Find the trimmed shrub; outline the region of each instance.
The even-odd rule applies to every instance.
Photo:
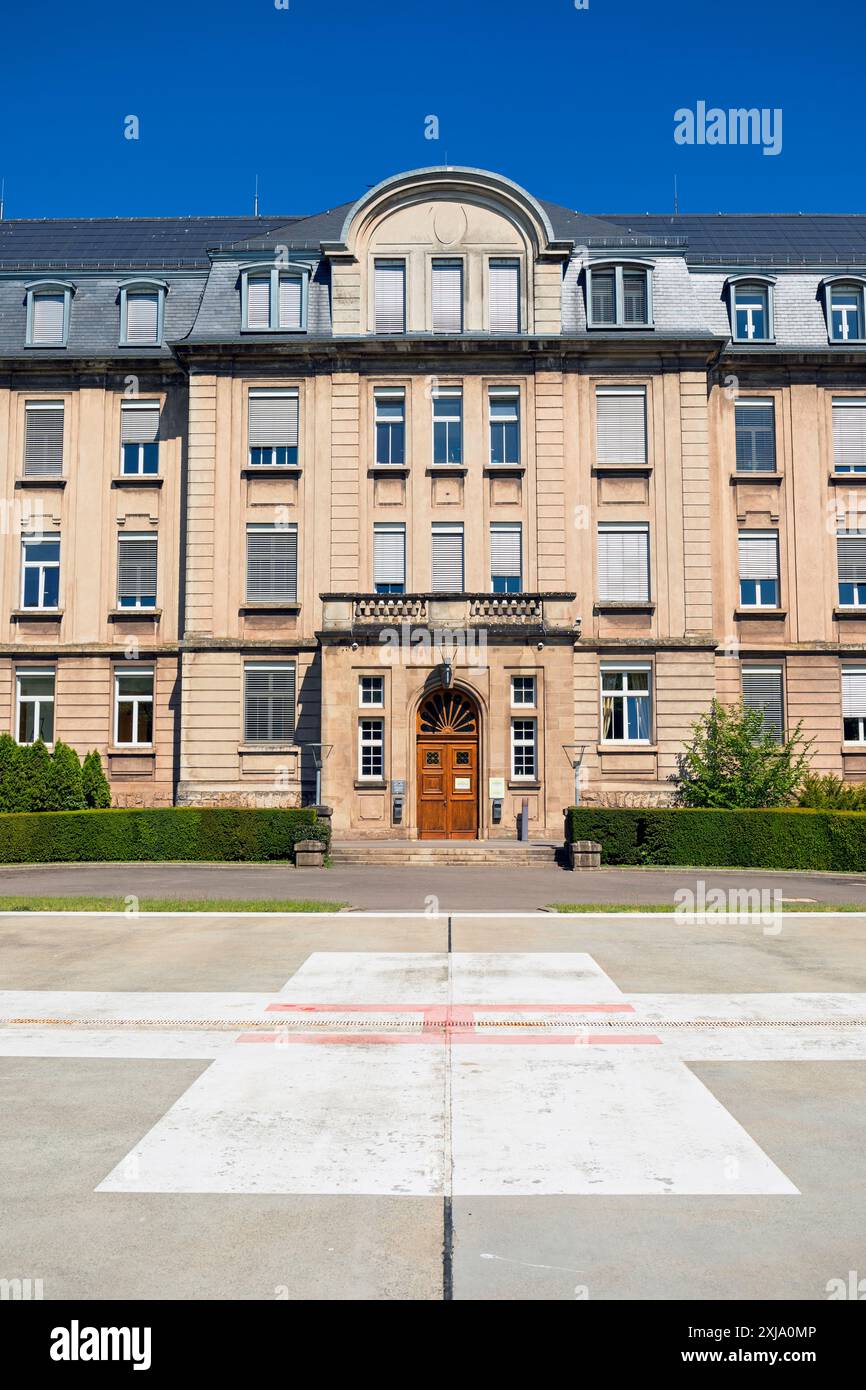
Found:
[[[100,754],[96,749],[86,753],[82,770],[82,784],[85,801],[87,808],[106,809],[111,806],[111,789],[103,769]]]
[[[866,813],[793,808],[752,810],[651,808],[629,810],[578,807],[568,811],[568,833],[571,840],[593,839],[602,844],[602,863],[821,870],[856,872],[866,871]]]
[[[822,776],[811,774],[804,779],[798,799],[798,804],[803,807],[816,809],[866,811],[866,782],[848,783],[833,775]]]
[[[15,784],[16,780],[15,770],[20,749],[18,744],[9,733],[3,732],[0,736],[0,812],[10,811],[18,808],[12,804],[12,796],[16,789]]]
[[[51,811],[76,810],[85,809],[86,804],[84,796],[81,765],[78,754],[68,745],[59,740],[55,743],[48,776],[47,799],[47,809]]]
[[[21,746],[11,768],[9,783],[9,802],[17,810],[27,812],[45,811],[49,807],[51,767],[51,757],[42,739],[38,738],[34,743]]]
[[[291,860],[297,840],[316,839],[329,844],[329,821],[319,819],[312,809],[156,808],[99,810],[0,815],[0,863],[159,861],[208,861],[219,862]]]

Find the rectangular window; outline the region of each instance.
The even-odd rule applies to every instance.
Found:
[[[159,320],[160,294],[158,290],[151,291],[127,291],[125,295],[125,330],[124,343],[128,345],[153,345],[159,342]]]
[[[649,572],[649,526],[643,523],[623,524],[600,524],[598,530],[598,596],[601,603],[647,603],[650,597]]]
[[[601,714],[602,740],[606,742],[649,742],[651,725],[650,670],[649,666],[627,666],[623,667],[601,667]]]
[[[588,265],[586,272],[587,294],[587,316],[589,328],[617,328],[648,327],[652,325],[652,272],[650,267],[639,265],[600,265]]]
[[[866,744],[866,665],[842,670],[842,692],[843,738],[846,743]]]
[[[64,414],[64,403],[60,401],[26,402],[25,416],[24,476],[50,478],[63,476]]]
[[[406,548],[405,523],[376,523],[374,527],[374,581],[375,591],[380,594],[401,594],[405,592]]]
[[[512,779],[517,780],[535,780],[537,776],[537,720],[533,719],[511,719],[511,747]]]
[[[614,269],[607,270],[592,270],[591,275],[591,313],[592,323],[600,326],[616,324],[616,273]]]
[[[401,465],[405,464],[405,394],[403,390],[387,390],[381,389],[374,392],[376,448],[376,465]]]
[[[270,272],[260,275],[248,275],[247,280],[247,327],[251,330],[258,329],[267,331],[270,327],[270,310],[271,276]]]
[[[290,743],[294,741],[295,731],[296,670],[294,662],[284,663],[251,663],[244,666],[244,738],[246,743]]]
[[[298,462],[299,398],[297,390],[250,390],[248,402],[248,431],[249,465],[253,467],[295,467]]]
[[[157,475],[159,470],[159,452],[160,406],[158,402],[121,402],[121,468],[124,476]]]
[[[64,291],[53,293],[33,293],[31,309],[31,329],[30,344],[38,346],[61,346],[65,343],[66,309],[67,296]]]
[[[132,670],[115,670],[115,746],[151,745],[153,741],[153,703],[154,675],[152,669]]]
[[[287,330],[296,330],[302,328],[302,310],[303,294],[301,277],[296,275],[280,275],[278,289],[278,298],[279,328]]]
[[[60,540],[38,536],[22,536],[22,572],[21,605],[22,609],[55,609],[59,608]]]
[[[866,473],[866,399],[844,398],[832,400],[832,409],[834,457],[834,471],[841,473]]]
[[[519,391],[509,388],[491,388],[489,392],[490,458],[490,465],[517,466],[520,462],[520,398]]]
[[[760,607],[775,608],[779,606],[779,568],[778,535],[777,531],[739,531],[739,543],[740,605],[744,607]]]
[[[461,593],[464,588],[464,531],[463,524],[433,523],[432,531],[431,590],[437,593]]]
[[[494,333],[520,333],[520,270],[519,261],[511,259],[492,259],[489,264],[489,332]]]
[[[536,676],[511,676],[511,707],[536,707]]]
[[[17,739],[18,744],[30,744],[41,738],[47,745],[54,742],[54,716],[55,672],[51,669],[33,670],[19,670],[16,674],[17,696],[17,717],[16,721]]]
[[[154,608],[156,604],[157,582],[157,536],[153,534],[131,534],[118,536],[118,608]]]
[[[761,710],[763,717],[764,731],[770,733],[778,742],[782,742],[783,717],[782,671],[780,667],[742,667],[742,685],[743,703],[747,708]]]
[[[246,598],[249,603],[292,604],[297,601],[297,524],[275,525],[247,525],[247,571]]]
[[[646,388],[639,387],[597,387],[596,392],[597,439],[596,459],[598,464],[647,465]]]
[[[520,593],[522,588],[522,523],[492,523],[490,528],[491,586],[493,594]]]
[[[736,471],[747,472],[773,472],[776,468],[775,434],[774,427],[774,405],[772,400],[738,400],[735,405]]]
[[[375,333],[389,335],[405,333],[405,262],[401,260],[376,260],[374,271]]]
[[[359,676],[359,702],[361,706],[381,708],[384,706],[384,676],[379,675],[369,676]]]
[[[632,271],[623,269],[623,320],[626,325],[645,325],[648,321],[647,275],[645,270]]]
[[[439,390],[432,400],[433,424],[433,461],[435,465],[462,464],[462,390],[458,388],[447,388]]]
[[[431,274],[432,292],[432,329],[434,333],[461,333],[463,328],[463,266],[461,260],[433,260]]]
[[[752,341],[767,340],[769,336],[768,291],[766,287],[750,285],[746,286],[734,286],[734,323],[735,339],[743,341]]]
[[[863,290],[855,286],[844,286],[837,288],[831,288],[831,338],[836,341],[859,340],[863,338]]]
[[[850,530],[837,533],[837,550],[839,605],[843,607],[866,607],[866,530]]]
[[[364,719],[359,720],[358,732],[359,746],[358,755],[359,779],[369,779],[382,780],[384,776],[384,721],[380,719]]]

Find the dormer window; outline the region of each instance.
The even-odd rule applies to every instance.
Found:
[[[27,302],[26,345],[30,347],[66,347],[68,339],[71,299],[74,287],[64,282],[40,282],[26,288]]]
[[[310,268],[303,266],[268,265],[245,268],[241,274],[242,326],[245,332],[281,332],[306,331],[308,287]]]
[[[866,339],[864,327],[864,281],[857,279],[844,280],[840,278],[824,282],[828,335],[831,342],[860,342]]]
[[[767,342],[774,340],[773,307],[773,282],[770,278],[752,279],[738,277],[728,282],[729,288],[732,338],[739,342]]]
[[[120,289],[120,346],[158,346],[162,343],[165,294],[167,288],[163,282],[151,281],[138,281],[122,285]]]
[[[652,326],[652,264],[631,262],[622,264],[600,263],[586,268],[587,322],[589,328],[628,328]]]

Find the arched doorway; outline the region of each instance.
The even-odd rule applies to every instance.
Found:
[[[479,721],[477,705],[469,695],[458,689],[440,689],[428,695],[418,709],[416,726],[417,760],[418,835],[420,839],[476,839],[478,834],[478,777]]]

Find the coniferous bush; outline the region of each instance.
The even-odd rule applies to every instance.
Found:
[[[85,804],[88,808],[99,809],[108,809],[111,805],[111,789],[103,769],[100,755],[96,749],[86,753],[82,770],[82,781]]]
[[[83,787],[81,764],[77,752],[67,744],[59,740],[55,744],[51,759],[51,764],[48,778],[47,805],[45,809],[56,811],[85,809],[86,804]]]

